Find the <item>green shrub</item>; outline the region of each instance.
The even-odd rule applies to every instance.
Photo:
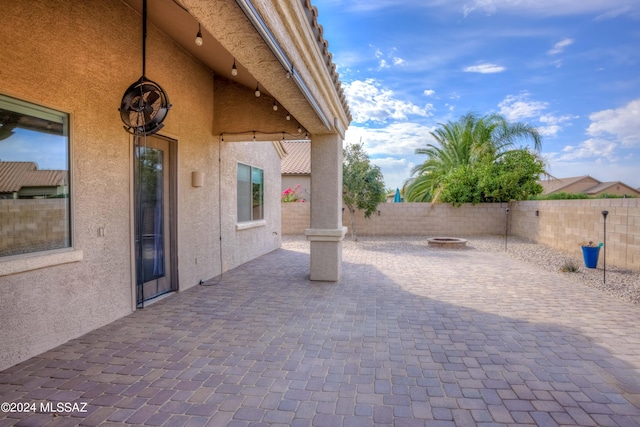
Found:
[[[577,272],[579,269],[579,267],[574,260],[570,259],[567,259],[562,265],[560,269],[561,272]]]

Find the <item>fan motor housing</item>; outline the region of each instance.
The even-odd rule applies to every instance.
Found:
[[[119,110],[126,131],[135,135],[150,135],[156,133],[164,126],[163,123],[171,106],[167,95],[163,89],[156,83],[143,76],[140,79],[128,87],[123,96]]]

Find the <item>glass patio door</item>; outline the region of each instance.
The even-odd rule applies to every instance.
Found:
[[[139,307],[149,300],[158,296],[175,290],[172,261],[171,204],[172,194],[170,158],[170,141],[163,138],[152,136],[137,137],[134,145],[135,155],[134,159],[135,181],[135,217],[136,285],[136,302]]]

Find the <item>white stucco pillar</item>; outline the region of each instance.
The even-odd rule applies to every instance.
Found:
[[[341,275],[342,259],[342,241],[347,229],[342,226],[342,137],[336,133],[331,135],[314,135],[311,140],[311,191],[312,195],[311,210],[311,228],[305,230],[305,234],[310,242],[310,279],[318,281],[338,281]]]

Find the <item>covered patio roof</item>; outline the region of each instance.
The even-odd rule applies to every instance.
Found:
[[[263,96],[270,96],[297,120],[309,132],[318,134],[343,133],[352,118],[334,65],[322,34],[322,28],[317,19],[317,11],[309,1],[274,2],[267,7],[262,3],[249,0],[238,0],[234,2],[213,2],[205,0],[154,0],[148,4],[147,19],[219,76],[239,84],[253,91],[258,86]],[[140,14],[142,10],[142,0],[123,0]],[[197,46],[194,41],[200,24],[203,40],[202,46]],[[236,76],[230,74],[234,61],[238,72]]]

